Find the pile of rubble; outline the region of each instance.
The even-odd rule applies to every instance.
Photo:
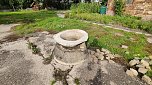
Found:
[[[150,71],[151,71],[151,69],[150,65],[152,65],[152,56],[148,56],[150,57],[147,57],[143,59],[135,57],[134,59],[129,62],[130,67],[131,67],[129,71],[129,68],[126,72],[128,75],[132,77],[141,75],[143,77],[141,79],[151,85],[152,85],[152,81],[151,78],[146,75],[147,72]]]
[[[114,63],[114,61],[112,59],[116,57],[120,57],[120,56],[116,54],[112,54],[109,50],[102,48],[101,50],[99,49],[94,50],[96,51],[90,50],[89,49],[89,53],[93,56],[91,57],[96,57],[97,59],[102,61],[103,60],[107,60],[112,63]]]

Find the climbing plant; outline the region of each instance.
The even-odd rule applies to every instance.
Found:
[[[123,13],[124,4],[123,0],[115,0],[115,14],[120,16],[124,14]]]

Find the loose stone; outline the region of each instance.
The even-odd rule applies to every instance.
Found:
[[[146,66],[144,67],[149,67],[149,63],[144,60],[141,60],[141,65]]]
[[[149,57],[152,61],[152,55],[151,55]]]
[[[151,78],[146,75],[145,74],[142,78],[142,80],[148,83],[149,85],[151,82]]]
[[[101,51],[98,49],[96,49],[96,52],[100,53]]]
[[[134,76],[133,72],[129,70],[128,71],[127,69],[126,74],[132,77]]]
[[[109,50],[102,48],[102,50],[105,54],[109,54],[111,52]]]
[[[133,61],[132,59],[129,63],[130,66],[135,66],[133,65],[139,64],[139,60],[135,59]]]
[[[145,66],[141,65],[136,65],[136,67],[141,68],[145,68]]]
[[[131,70],[136,77],[138,74],[139,73],[135,70],[136,69],[130,68],[130,72]]]
[[[129,47],[125,45],[122,45],[121,48],[126,49]]]
[[[104,56],[101,54],[99,54],[98,59],[103,60],[104,60]]]
[[[96,54],[94,53],[96,52],[91,50],[90,53],[92,55]]]
[[[143,68],[139,68],[138,71],[139,72],[143,74],[145,74],[148,70],[149,69]]]
[[[149,63],[149,65],[152,65],[152,59]]]
[[[107,54],[108,58],[109,56],[111,60],[112,59],[115,57],[111,54]]]
[[[126,73],[127,75],[131,76],[131,77],[139,75],[137,74],[139,73],[135,70],[131,68],[129,69],[131,70],[127,70]]]

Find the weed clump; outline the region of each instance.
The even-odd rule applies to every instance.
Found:
[[[28,44],[28,48],[31,49],[32,49],[32,53],[35,54],[39,54],[40,53],[40,49],[35,45],[34,44],[29,42]]]

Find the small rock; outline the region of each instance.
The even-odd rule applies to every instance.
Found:
[[[109,54],[111,52],[109,50],[102,48],[102,50],[100,50],[106,54]]]
[[[136,69],[130,68],[130,72],[131,70],[136,77],[138,74],[139,73],[135,70]]]
[[[149,85],[151,82],[151,78],[146,75],[144,75],[143,77],[142,75],[142,80],[148,83]]]
[[[100,53],[101,51],[98,49],[96,49],[96,52]]]
[[[110,60],[110,57],[108,56],[105,58],[108,60]]]
[[[85,43],[82,43],[80,46],[81,51],[85,51],[86,50],[86,46]]]
[[[101,54],[99,53],[98,53],[93,54],[97,57]]]
[[[127,75],[131,76],[131,77],[139,75],[137,74],[139,73],[135,70],[131,68],[129,69],[131,70],[127,70],[126,73]]]
[[[138,71],[139,72],[143,74],[145,74],[148,70],[149,69],[143,68],[139,68]]]
[[[152,43],[152,37],[148,37],[150,38],[147,38],[147,41],[150,43]]]
[[[130,38],[131,41],[135,41],[135,39],[134,38]]]
[[[149,66],[147,66],[146,69],[151,70],[151,67]]]
[[[108,58],[109,56],[111,60],[112,59],[115,57],[111,54],[107,54]]]
[[[100,52],[100,54],[104,55],[104,52]]]
[[[93,58],[96,58],[96,56],[94,55],[90,56]]]
[[[118,54],[114,54],[114,57],[123,57]]]
[[[41,33],[45,34],[49,34],[49,32],[45,31],[41,32]]]
[[[132,77],[134,76],[133,72],[129,70],[128,71],[127,69],[126,74]]]
[[[130,61],[129,64],[131,66],[135,66],[133,65],[139,64],[139,60],[135,59],[134,59]]]
[[[141,65],[146,66],[144,67],[149,67],[149,63],[147,61],[143,60],[141,60]]]
[[[152,65],[152,59],[149,63],[149,65]]]
[[[121,45],[121,48],[126,49],[129,47],[125,45]]]
[[[136,60],[140,60],[142,58],[137,57],[133,58]]]
[[[91,50],[90,53],[92,55],[96,54],[94,53],[96,52]]]
[[[101,54],[99,54],[98,59],[103,60],[104,60],[104,56]]]
[[[141,65],[136,65],[136,67],[141,68],[145,68],[145,66]]]
[[[152,61],[152,55],[151,55],[149,57]]]

